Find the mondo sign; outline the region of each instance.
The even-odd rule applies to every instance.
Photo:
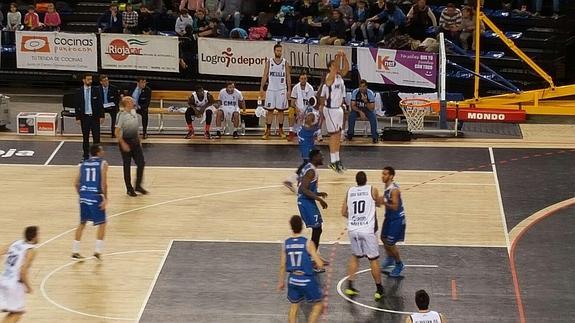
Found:
[[[228,40],[200,37],[198,40],[198,47],[199,73],[204,74],[229,75],[255,77],[261,77],[263,73],[266,60],[266,57],[273,57],[273,46],[277,43],[272,41],[254,41]]]
[[[104,69],[118,69],[168,72],[179,72],[179,61],[178,38],[174,37],[143,35],[102,34],[101,34],[101,67]]]
[[[93,34],[72,34],[56,32],[40,32],[20,31],[16,33],[16,43],[17,67],[27,69],[77,70],[84,71],[97,71],[97,47],[96,36]]]

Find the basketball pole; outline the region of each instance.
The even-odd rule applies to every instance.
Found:
[[[446,70],[447,66],[446,61],[445,40],[443,31],[439,35],[439,97],[440,103],[439,126],[440,129],[447,129],[448,127],[447,121],[446,88]]]

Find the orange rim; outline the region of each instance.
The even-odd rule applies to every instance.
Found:
[[[432,103],[430,100],[421,98],[408,98],[406,99],[402,99],[400,102],[400,106],[405,107],[426,108],[427,108],[431,107]]]

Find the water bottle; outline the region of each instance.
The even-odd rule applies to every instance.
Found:
[[[246,133],[246,128],[245,121],[242,120],[241,125],[241,132],[240,130],[241,135],[245,135]]]

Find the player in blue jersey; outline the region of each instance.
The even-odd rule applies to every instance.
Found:
[[[379,203],[385,207],[385,217],[381,233],[381,237],[387,256],[382,263],[381,268],[383,272],[389,272],[389,277],[399,277],[404,268],[404,265],[400,257],[399,251],[396,245],[397,242],[404,241],[406,225],[405,217],[405,213],[401,196],[399,185],[393,181],[395,174],[395,169],[387,165],[382,172],[382,181],[385,186],[384,195],[379,197]]]
[[[299,151],[303,160],[302,164],[297,169],[295,173],[283,182],[286,187],[295,193],[294,183],[296,182],[299,175],[304,166],[309,162],[309,152],[315,148],[315,141],[321,131],[319,124],[319,113],[314,112],[314,108],[310,105],[305,112],[304,124],[297,132]],[[311,101],[316,101],[313,97]]]
[[[91,157],[80,164],[80,169],[75,181],[75,186],[79,195],[80,211],[80,223],[76,230],[72,250],[72,259],[79,260],[83,259],[79,252],[80,246],[80,241],[87,221],[92,221],[94,226],[98,226],[97,234],[97,238],[94,257],[101,261],[101,253],[103,248],[106,225],[106,215],[105,211],[107,204],[107,179],[108,163],[103,159],[104,153],[103,147],[99,144],[95,144],[89,148]]]
[[[323,198],[327,198],[327,193],[322,192],[318,192],[318,174],[317,167],[323,165],[323,154],[317,149],[312,149],[309,154],[309,161],[302,169],[298,181],[299,182],[298,187],[297,202],[301,217],[307,228],[312,228],[312,235],[311,239],[314,243],[317,251],[319,248],[320,242],[320,238],[322,231],[322,222],[323,222],[319,208],[317,206],[316,201],[318,201],[323,209],[329,207]]]
[[[323,263],[317,252],[314,244],[306,238],[301,235],[303,227],[302,219],[299,216],[295,215],[290,218],[290,223],[293,234],[290,238],[286,239],[282,246],[278,287],[280,291],[285,288],[286,272],[289,273],[288,280],[288,290],[287,297],[291,304],[289,312],[288,322],[293,323],[297,322],[297,314],[300,302],[305,299],[308,303],[314,303],[307,322],[317,322],[322,310],[322,291],[314,271],[312,259],[318,268],[323,268]]]

